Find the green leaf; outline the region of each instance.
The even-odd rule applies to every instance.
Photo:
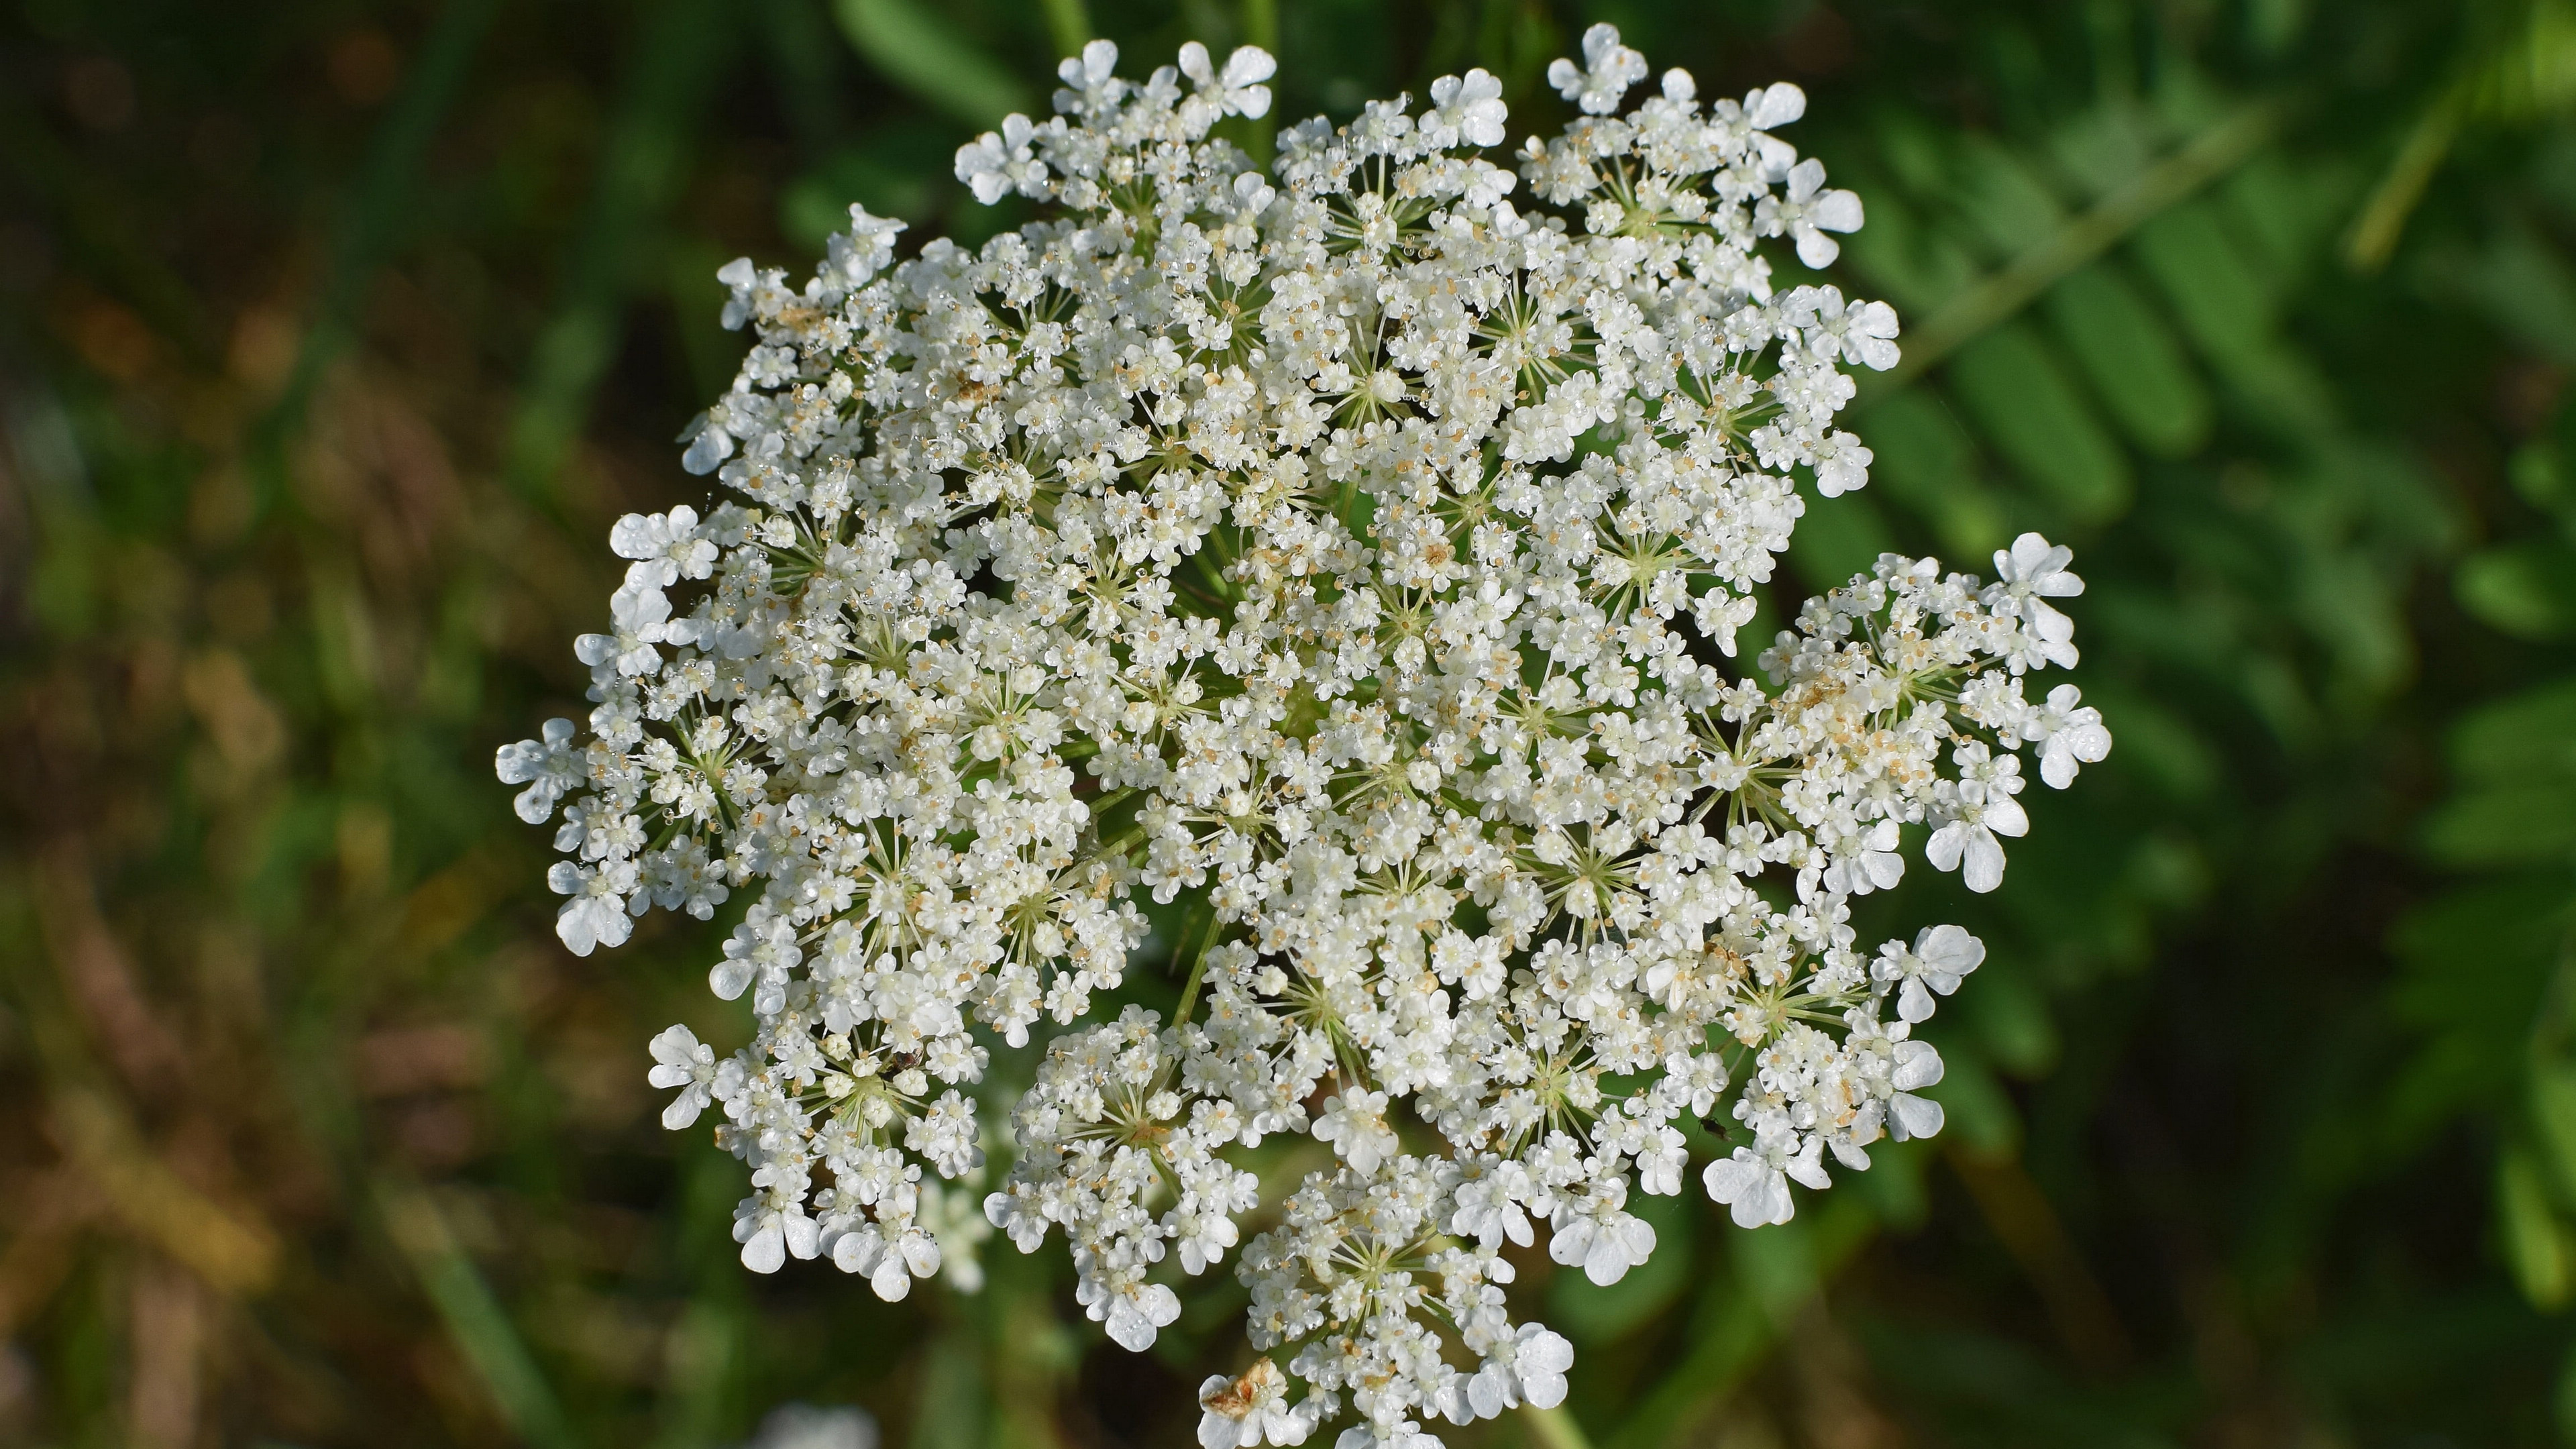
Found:
[[[2495,866],[2561,859],[2576,849],[2576,779],[2526,783],[2508,783],[2455,796],[2429,814],[2423,833],[2425,848],[2436,860],[2459,866]]]
[[[1819,591],[1842,584],[1856,574],[1867,572],[1880,554],[1894,547],[1896,539],[1877,506],[1864,494],[1847,493],[1832,499],[1808,498],[1807,509],[1793,535],[1787,558],[1803,580]]]
[[[1940,1102],[1946,1115],[1945,1141],[1952,1134],[1963,1148],[1981,1156],[1998,1157],[2018,1152],[2022,1134],[2021,1114],[1981,1053],[1950,1035],[1940,1040],[1945,1070],[1943,1081],[1925,1094]]]
[[[944,18],[913,0],[833,0],[833,15],[852,44],[880,73],[953,118],[977,126],[996,126],[1006,114],[1031,110],[1028,88],[1005,67],[956,31]]]
[[[921,1397],[913,1428],[911,1449],[978,1449],[987,1442],[989,1387],[977,1337],[970,1324],[956,1323],[930,1338],[920,1371]]]
[[[2213,206],[2195,201],[2174,208],[2139,229],[2137,251],[2195,343],[2218,361],[2237,360],[2256,354],[2268,342],[2273,326],[2273,297],[2243,249],[2226,230]]]
[[[2506,1111],[2523,1095],[2531,1022],[2545,1001],[2569,923],[2571,896],[2564,874],[2553,872],[2486,880],[2448,893],[2411,912],[2389,934],[2390,951],[2404,966],[2386,1001],[2393,1019],[2412,1028],[2425,1043],[2390,1086],[2382,1110],[2394,1137],[2429,1127],[2468,1107]]]
[[[2312,435],[2339,434],[2331,390],[2315,365],[2276,336],[2277,298],[2263,267],[2225,223],[2216,204],[2204,199],[2177,206],[2139,229],[2135,253],[2164,295],[2185,332],[2237,394],[2240,410],[2270,430]]]
[[[2177,340],[2130,283],[2110,264],[2097,264],[2067,277],[2051,293],[2047,303],[2060,340],[2082,367],[2103,407],[2140,446],[2159,456],[2178,457],[2196,450],[2207,438],[2212,410],[2209,395],[2188,363]]]
[[[2160,138],[2150,115],[2136,106],[2105,101],[2076,116],[2048,137],[2048,153],[2068,176],[2094,198],[2105,197],[2143,172],[2156,161]]]
[[[1868,225],[1843,243],[1846,263],[1874,289],[1881,292],[1905,314],[1929,312],[1969,286],[1978,278],[1977,262],[1953,240],[1932,227],[1898,197],[1881,192],[1868,198]]]
[[[2462,606],[2477,618],[2504,633],[2531,640],[2558,639],[2576,630],[2576,550],[2557,538],[2534,538],[2483,549],[2464,558],[2457,567],[2453,587]]]
[[[2302,167],[2277,149],[2255,157],[2218,189],[2248,253],[2275,282],[2294,284],[2350,212],[2354,182],[2351,173]]]
[[[1820,1278],[1811,1236],[1811,1221],[1827,1207],[1816,1195],[1799,1189],[1799,1213],[1786,1223],[1729,1232],[1725,1237],[1732,1250],[1732,1264],[1748,1296],[1766,1311],[1774,1323],[1786,1323],[1816,1290]]]
[[[2527,1150],[2518,1144],[2503,1151],[2497,1167],[2496,1204],[2507,1257],[2521,1289],[2534,1305],[2550,1312],[2565,1306],[2576,1283],[2576,1263],[2571,1263],[2569,1238],[2550,1208],[2541,1172]]]
[[[956,193],[953,183],[943,184],[955,137],[943,123],[925,118],[897,122],[869,131],[854,144],[835,151],[787,187],[780,201],[780,228],[793,244],[819,254],[829,236],[848,229],[850,204],[862,204],[873,214],[919,224],[930,221],[942,196]]]
[[[2157,698],[2116,685],[2088,682],[2084,687],[2086,702],[2099,706],[2106,718],[2120,721],[2117,750],[2121,772],[2144,778],[2172,800],[2185,803],[2206,799],[2218,785],[2224,768],[2211,746],[2192,725]]]
[[[1950,186],[1949,150],[1946,132],[1921,113],[1907,108],[1883,108],[1875,118],[1880,159],[1889,167],[1896,181],[1917,197],[1928,200],[1947,196]],[[1879,198],[1871,197],[1873,225]]]
[[[2576,678],[2568,678],[2478,707],[2452,730],[2448,752],[2453,770],[2471,779],[2520,779],[2537,771],[2576,776]]]
[[[557,496],[563,466],[590,417],[592,404],[623,340],[629,296],[644,274],[639,259],[683,193],[702,117],[729,65],[738,35],[730,8],[707,0],[663,0],[648,9],[620,80],[619,99],[576,246],[562,274],[555,308],[530,350],[529,364],[510,426],[507,469],[514,486],[540,501]]]
[[[2064,222],[2064,207],[2052,189],[2014,152],[1995,142],[1979,138],[1969,142],[1957,164],[1959,213],[1990,243],[2004,254],[2016,253],[2047,237]]]
[[[1957,998],[1962,1016],[1996,1066],[2016,1077],[2030,1080],[2043,1075],[2056,1064],[2062,1042],[2045,1000],[2028,979],[2028,968],[2007,957],[1992,957],[1977,977],[1979,991]]]
[[[1963,560],[1976,560],[2007,542],[2009,534],[2004,507],[1984,481],[1974,442],[1930,387],[1918,384],[1870,405],[1856,424],[1874,455],[1873,484],[1933,525],[1945,550]]]
[[[1949,367],[1950,382],[1992,443],[2031,483],[2081,521],[2100,522],[2120,514],[2132,498],[2133,482],[2127,457],[2107,435],[2086,402],[2069,381],[2066,366],[2028,326],[2016,323],[1999,328],[1962,348]]]
[[[2576,1207],[2576,1062],[2559,1061],[2536,1066],[2531,1079],[2530,1110],[2552,1178],[2559,1205]]]
[[[456,1241],[434,1198],[428,1192],[387,1182],[376,1184],[377,1205],[391,1236],[408,1259],[449,1332],[451,1341],[481,1380],[494,1405],[523,1440],[542,1449],[570,1449],[581,1442],[543,1371],[537,1366],[515,1324],[476,1265]]]
[[[2553,245],[2527,226],[2508,226],[2477,256],[2456,256],[2435,275],[2439,283],[2479,307],[2502,329],[2562,364],[2576,363],[2576,279]]]
[[[2517,448],[2508,461],[2506,474],[2516,493],[2533,507],[2565,517],[2565,506],[2570,500],[2567,437],[2571,423],[2576,423],[2576,412],[2562,411],[2551,436],[2533,440]]]

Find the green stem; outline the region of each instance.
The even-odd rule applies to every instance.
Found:
[[[388,1233],[409,1262],[459,1352],[480,1379],[502,1417],[523,1440],[542,1449],[573,1449],[580,1441],[553,1390],[507,1312],[476,1265],[457,1242],[434,1197],[423,1189],[381,1178],[374,1185],[375,1205]]]
[[[1978,335],[2013,316],[2062,278],[2104,254],[2148,220],[2240,165],[2277,134],[2291,104],[2282,99],[2266,99],[2249,103],[2033,245],[1996,272],[1951,298],[1905,338],[1903,361],[1885,377],[1888,385],[1899,385],[1926,372]]]
[[[2409,217],[2456,140],[2465,106],[2462,91],[2456,90],[2439,98],[2415,123],[2387,171],[2374,188],[2353,227],[2346,246],[2346,262],[2357,271],[2374,272],[2386,264]]]
[[[1592,1449],[1591,1441],[1572,1414],[1561,1404],[1545,1408],[1524,1402],[1521,1409],[1535,1449]]]
[[[286,499],[288,445],[303,422],[311,398],[331,364],[357,337],[357,314],[369,281],[400,240],[420,168],[440,125],[472,71],[474,56],[500,7],[495,0],[456,0],[446,6],[425,42],[407,85],[372,139],[363,170],[334,229],[321,298],[279,400],[253,429],[250,470],[256,509],[262,512]]]
[[[1096,33],[1089,17],[1085,0],[1041,0],[1051,38],[1059,55],[1068,57],[1077,54]]]
[[[1208,958],[1224,927],[1212,900],[1208,904],[1209,924],[1194,960],[1173,1019],[1173,1024],[1177,1026],[1190,1020],[1203,979]]]
[[[1280,50],[1280,30],[1277,0],[1243,0],[1242,19],[1247,42],[1277,56]],[[1279,107],[1275,101],[1270,110],[1250,124],[1251,142],[1248,149],[1254,160],[1266,167],[1273,159]]]

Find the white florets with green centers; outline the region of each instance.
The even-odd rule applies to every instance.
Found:
[[[1775,286],[1767,240],[1821,267],[1862,208],[1771,132],[1804,112],[1794,86],[1703,104],[1682,71],[1623,114],[1645,61],[1601,26],[1550,77],[1583,117],[1499,163],[1501,86],[1483,71],[1284,133],[1268,174],[1211,128],[1268,109],[1271,58],[1250,49],[1122,80],[1105,41],[1064,64],[1054,119],[1017,118],[959,151],[956,172],[986,202],[1016,191],[1047,216],[971,251],[941,240],[896,265],[892,224],[859,212],[810,283],[734,262],[726,320],[757,335],[736,386],[685,434],[687,468],[719,475],[726,501],[618,523],[613,631],[580,639],[596,702],[587,739],[562,720],[499,758],[532,822],[562,811],[559,934],[574,952],[619,943],[654,904],[707,918],[737,890],[755,893],[710,979],[720,997],[750,996],[757,1037],[723,1059],[677,1026],[651,1044],[672,1128],[719,1108],[718,1140],[752,1168],[735,1232],[753,1269],[824,1255],[892,1299],[943,1267],[967,1278],[986,1223],[1027,1251],[1064,1234],[1088,1315],[1138,1349],[1179,1313],[1177,1286],[1230,1260],[1249,1291],[1253,1367],[1201,1391],[1207,1449],[1295,1443],[1347,1412],[1354,1447],[1563,1397],[1571,1347],[1509,1309],[1516,1246],[1610,1283],[1655,1249],[1629,1195],[1683,1190],[1688,1122],[1728,1110],[1743,1141],[1700,1178],[1742,1225],[1776,1222],[1876,1141],[1937,1131],[1938,1053],[1909,1034],[1984,956],[1956,925],[1867,952],[1849,923],[1850,899],[1897,883],[1908,844],[1987,891],[2025,825],[2019,750],[2061,788],[2111,740],[2071,685],[2029,702],[2026,674],[2073,664],[2066,551],[2026,534],[1984,581],[1901,556],[1817,599],[1743,672],[1734,644],[1807,502],[1865,485],[1871,453],[1833,421],[1855,392],[1845,367],[1896,363],[1894,312],[1822,285]],[[1133,1004],[1172,987],[1126,980],[1148,897],[1178,903],[1176,1011]],[[1004,1135],[976,1117],[992,1044],[1051,1037]],[[1266,1191],[1252,1149],[1274,1135],[1306,1136],[1325,1165]],[[958,1208],[1009,1140],[981,1219]]]

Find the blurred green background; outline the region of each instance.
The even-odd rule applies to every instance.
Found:
[[[2026,526],[2078,546],[2084,685],[2120,742],[2079,789],[2041,801],[2006,891],[1970,902],[1918,870],[1904,912],[1966,919],[1993,954],[1939,1025],[1951,1128],[1750,1234],[1698,1197],[1653,1201],[1662,1250],[1608,1291],[1534,1267],[1521,1290],[1579,1344],[1570,1419],[1452,1431],[1457,1446],[2492,1445],[2576,1442],[2576,956],[2576,52],[2571,0],[1626,0],[521,0],[6,1],[0,24],[0,1396],[0,1442],[57,1445],[726,1445],[784,1400],[866,1405],[893,1449],[1061,1449],[1190,1443],[1197,1378],[1242,1356],[1229,1277],[1139,1358],[1079,1320],[1061,1257],[986,1245],[987,1289],[886,1305],[821,1264],[756,1280],[728,1241],[738,1164],[655,1123],[643,1041],[674,1018],[729,1048],[746,1028],[702,987],[715,929],[657,914],[630,948],[574,960],[551,937],[544,847],[490,776],[493,748],[580,704],[570,638],[604,619],[614,516],[703,497],[668,439],[733,373],[714,270],[737,253],[802,270],[849,201],[973,240],[1025,216],[975,207],[948,173],[954,147],[1010,109],[1043,110],[1053,59],[1097,29],[1142,72],[1189,38],[1270,46],[1290,120],[1483,64],[1505,80],[1515,136],[1562,120],[1541,73],[1595,19],[1720,94],[1787,77],[1813,97],[1793,137],[1869,207],[1837,273],[1905,313],[1906,365],[1860,395],[1874,486],[1809,514],[1790,561],[1801,594],[1894,545],[1968,566]]]

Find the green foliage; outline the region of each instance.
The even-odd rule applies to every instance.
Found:
[[[943,114],[976,126],[997,126],[1005,114],[1034,108],[1026,87],[1007,69],[945,24],[937,12],[908,0],[832,0],[833,16],[852,45],[878,70]]]
[[[801,265],[853,202],[971,242],[1026,215],[974,206],[948,170],[957,143],[1051,90],[1054,59],[1097,25],[1150,65],[1190,38],[1279,49],[1281,113],[1237,138],[1480,63],[1504,78],[1518,133],[1562,114],[1542,71],[1596,17],[1721,94],[1788,75],[1813,97],[1798,140],[1868,203],[1835,280],[1901,308],[1908,359],[1855,403],[1873,486],[1811,508],[1788,564],[1800,593],[1894,547],[1971,569],[2025,527],[2078,546],[2085,690],[2119,740],[2085,790],[2040,801],[2009,891],[1973,900],[1925,870],[1890,911],[1971,924],[1992,956],[1939,1024],[1950,1127],[1755,1233],[1693,1196],[1658,1201],[1653,1265],[1606,1290],[1531,1260],[1519,1288],[1579,1343],[1569,1414],[1462,1433],[1459,1442],[1653,1449],[1684,1443],[2552,1443],[2576,1429],[2576,406],[2576,151],[2561,0],[1889,5],[1198,0],[646,0],[646,4],[182,7],[28,0],[0,22],[0,698],[14,748],[0,803],[0,1441],[36,1443],[736,1443],[780,1400],[861,1402],[921,1449],[1190,1442],[1198,1378],[1244,1356],[1227,1279],[1140,1359],[1105,1345],[1051,1259],[989,1249],[987,1290],[883,1304],[827,1270],[756,1281],[733,1262],[731,1160],[655,1125],[641,1043],[674,1018],[727,1046],[743,1029],[701,986],[713,935],[657,915],[628,950],[574,963],[547,932],[541,848],[488,775],[492,748],[576,703],[564,639],[596,625],[614,576],[607,521],[696,496],[666,440],[733,372],[711,272],[736,253]]]

